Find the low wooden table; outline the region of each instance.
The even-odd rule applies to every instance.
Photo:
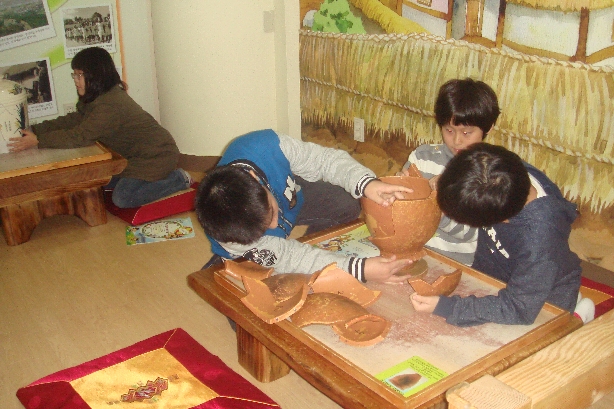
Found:
[[[42,219],[55,215],[65,214],[78,216],[90,226],[104,224],[107,220],[102,191],[102,186],[108,183],[113,175],[118,174],[126,167],[128,160],[100,145],[95,145],[90,147],[74,149],[45,149],[25,151],[14,154],[0,154],[0,217],[5,238],[9,245],[17,245],[28,241],[34,229]]]
[[[409,301],[409,286],[367,285],[382,291],[382,297],[367,309],[392,321],[392,328],[386,339],[379,344],[363,348],[341,344],[329,327],[317,325],[299,328],[288,319],[275,324],[267,324],[254,315],[240,300],[241,290],[233,283],[224,283],[223,264],[188,275],[188,284],[208,303],[235,322],[239,363],[259,381],[268,382],[285,376],[291,369],[344,408],[445,408],[445,391],[462,382],[474,380],[485,374],[495,375],[580,327],[582,323],[567,312],[547,304],[533,326],[509,326],[487,324],[466,329],[451,326],[439,317],[414,312]],[[415,355],[422,356],[449,374],[426,389],[406,397],[392,389],[374,376],[395,362],[402,362]],[[450,268],[463,268],[463,278],[456,292],[462,295],[473,286],[482,294],[491,286],[495,293],[503,284],[452,260],[428,250],[429,269]],[[302,239],[313,244],[360,226],[359,222]]]

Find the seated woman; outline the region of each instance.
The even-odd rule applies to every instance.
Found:
[[[12,138],[8,144],[10,153],[36,147],[65,149],[89,146],[98,141],[127,159],[128,163],[124,171],[111,179],[108,188],[113,189],[112,202],[120,208],[138,207],[189,187],[192,181],[188,173],[177,167],[179,151],[172,135],[126,93],[127,85],[122,81],[109,53],[101,47],[83,48],[71,61],[72,75],[79,98],[76,112],[34,125],[29,129],[22,130],[22,137]]]

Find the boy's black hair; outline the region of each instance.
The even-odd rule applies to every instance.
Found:
[[[442,212],[455,221],[475,227],[486,227],[502,222],[518,214],[525,205],[529,194],[531,183],[528,173],[520,157],[514,153],[502,147],[485,143],[476,143],[461,151],[451,159],[437,182],[437,200]]]
[[[460,125],[477,126],[482,130],[485,137],[498,118],[500,111],[496,94],[490,86],[481,81],[476,81],[470,78],[449,80],[440,87],[437,99],[435,105],[435,114],[436,120],[440,128],[450,123],[454,125]]]
[[[199,186],[195,203],[195,210],[199,221],[207,235],[219,242],[233,242],[243,244],[250,244],[262,237],[270,224],[271,212],[266,189],[250,174],[241,168],[230,165],[216,167],[204,177]]]
[[[74,70],[82,70],[84,75],[85,85],[85,94],[79,97],[80,101],[84,103],[90,103],[102,94],[108,91],[116,85],[120,84],[123,89],[127,89],[126,85],[122,81],[110,55],[105,49],[98,47],[91,47],[82,50],[77,53],[72,60],[71,67]]]

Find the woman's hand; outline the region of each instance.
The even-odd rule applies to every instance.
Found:
[[[421,312],[433,313],[439,301],[440,296],[422,296],[414,292],[410,297],[413,306],[416,311]]]
[[[407,278],[402,276],[395,276],[395,274],[403,268],[413,263],[412,261],[407,259],[397,260],[395,256],[388,258],[379,256],[366,259],[364,275],[367,281],[370,281],[386,283],[401,283],[407,280]]]
[[[403,186],[386,183],[379,180],[373,180],[366,185],[364,192],[364,196],[376,202],[376,203],[385,207],[390,206],[397,199],[403,199],[404,197],[403,193],[412,193],[413,189]]]
[[[9,152],[17,152],[32,148],[37,147],[38,143],[38,139],[36,135],[30,130],[23,129],[21,132],[23,136],[19,137],[9,138],[7,145]]]

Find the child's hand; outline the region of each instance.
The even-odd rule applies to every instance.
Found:
[[[401,276],[394,276],[399,271],[413,262],[407,259],[397,260],[395,256],[388,258],[383,257],[374,257],[366,259],[364,275],[367,281],[381,282],[386,283],[403,283],[408,278]]]
[[[422,296],[416,293],[414,293],[409,297],[415,310],[419,312],[423,312],[432,313],[435,309],[439,301],[440,296]]]
[[[403,192],[408,193],[412,193],[413,189],[403,186],[386,183],[379,180],[373,180],[366,185],[364,192],[364,196],[376,202],[376,203],[385,207],[390,206],[397,199],[403,199],[404,197]]]
[[[38,141],[37,137],[31,130],[27,130],[23,129],[21,132],[23,136],[19,137],[9,138],[7,145],[9,152],[17,152],[35,147],[38,145]]]

